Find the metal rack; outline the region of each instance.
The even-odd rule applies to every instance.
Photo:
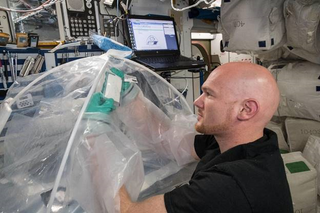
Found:
[[[29,56],[35,59],[39,55],[44,56],[44,62],[40,68],[39,72],[43,72],[51,69],[61,64],[76,60],[81,58],[101,55],[105,52],[100,49],[95,45],[84,45],[77,47],[73,47],[70,49],[61,49],[51,54],[48,49],[30,48],[18,48],[0,47],[0,57],[3,71],[7,77],[7,90],[1,78],[0,80],[0,101],[4,99],[7,91],[13,83],[15,79],[14,75],[19,76],[24,63]],[[12,60],[8,57],[10,54],[13,58],[13,66],[10,66],[9,60]]]

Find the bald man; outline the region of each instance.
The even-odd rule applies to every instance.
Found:
[[[198,120],[195,126],[196,130],[204,134],[195,136],[194,145],[194,157],[200,160],[189,183],[163,195],[154,196],[142,202],[132,203],[124,187],[120,189],[121,213],[150,213],[154,212],[159,213],[233,213],[237,212],[250,213],[293,213],[291,197],[282,159],[280,155],[276,133],[264,128],[272,117],[279,104],[279,93],[276,82],[268,70],[258,65],[249,63],[228,63],[219,67],[212,72],[202,87],[203,93],[194,103],[198,110]]]

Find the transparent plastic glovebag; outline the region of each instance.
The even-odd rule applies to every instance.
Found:
[[[13,98],[11,115],[2,132],[4,143],[4,164],[0,171],[0,212],[119,212],[119,199],[117,195],[119,189],[124,183],[133,201],[142,200],[150,196],[171,190],[175,185],[188,181],[193,171],[194,165],[190,153],[193,143],[195,118],[185,100],[177,90],[151,70],[132,61],[112,56],[104,56],[81,59],[65,64],[39,75],[21,78],[9,89],[7,98]],[[92,95],[100,90],[106,74],[112,67],[121,71],[127,76],[136,78],[138,83],[133,83],[129,89],[121,94],[120,105],[116,105],[110,113],[97,112],[93,114],[86,111]],[[111,84],[106,90],[114,90]]]

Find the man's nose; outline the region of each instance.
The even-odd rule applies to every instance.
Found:
[[[201,95],[194,101],[194,105],[199,108],[203,108],[203,99],[202,101],[203,94]]]

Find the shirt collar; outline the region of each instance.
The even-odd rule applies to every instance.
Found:
[[[224,161],[232,161],[241,158],[252,158],[262,153],[273,152],[271,151],[279,150],[278,146],[277,137],[276,133],[268,129],[264,129],[264,135],[260,138],[252,142],[247,143],[236,146],[219,155],[223,160]],[[220,149],[216,150],[220,153]]]

